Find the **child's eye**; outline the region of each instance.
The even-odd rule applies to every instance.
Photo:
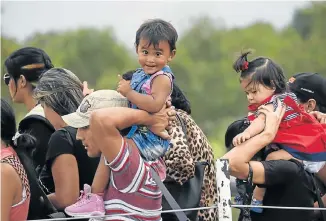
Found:
[[[142,53],[146,55],[148,54],[148,51],[147,50],[143,50]]]
[[[252,91],[253,94],[257,93],[257,91]]]
[[[159,56],[163,54],[160,52],[156,52],[156,56]]]

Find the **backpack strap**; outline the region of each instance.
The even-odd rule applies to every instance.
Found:
[[[187,140],[188,140],[187,137],[187,128],[184,122],[184,121],[181,116],[177,113],[176,112],[176,117],[180,123],[184,134],[185,135]]]
[[[151,170],[152,177],[156,183],[172,209],[173,210],[181,210],[180,206],[179,205],[169,191],[165,186],[161,180],[159,176],[153,168],[151,166],[150,170]],[[177,211],[179,212],[174,212],[177,217],[179,221],[187,221],[188,219],[184,211]]]

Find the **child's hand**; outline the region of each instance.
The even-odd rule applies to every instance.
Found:
[[[123,79],[120,75],[118,75],[119,79],[118,88],[117,86],[117,91],[121,94],[126,97],[127,94],[131,91],[132,91],[132,88],[130,86],[130,81],[127,81]]]
[[[240,145],[242,143],[251,138],[251,136],[249,132],[245,131],[239,134],[235,137],[234,137],[233,141],[233,145],[236,146]]]

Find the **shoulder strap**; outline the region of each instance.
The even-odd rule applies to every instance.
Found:
[[[178,113],[176,113],[176,117],[179,121],[181,125],[183,131],[187,139],[187,128],[185,124],[183,119],[182,119]]]
[[[161,180],[159,176],[153,168],[151,168],[151,172],[154,180],[159,187],[166,199],[170,206],[172,210],[181,210],[180,206],[179,205],[171,194],[167,189]],[[187,221],[188,219],[184,212],[183,211],[175,212],[175,213],[179,221]]]
[[[153,168],[151,168],[151,172],[154,180],[162,192],[166,200],[170,206],[172,210],[181,210],[180,206],[179,205],[171,194],[161,180],[159,176]],[[179,221],[187,221],[188,219],[186,215],[183,211],[179,211],[181,212],[175,212],[176,215]],[[180,123],[181,123],[182,129],[186,137],[187,137],[187,130],[183,120],[182,119],[177,112],[176,116]]]

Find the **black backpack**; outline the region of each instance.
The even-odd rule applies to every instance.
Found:
[[[29,127],[30,122],[32,122],[36,120],[41,122],[45,125],[51,130],[54,132],[55,130],[51,123],[47,120],[44,116],[36,114],[32,114],[27,116],[19,123],[18,130],[20,132],[26,131]]]

